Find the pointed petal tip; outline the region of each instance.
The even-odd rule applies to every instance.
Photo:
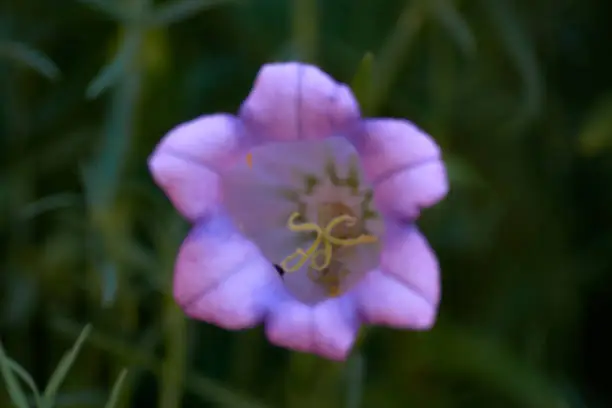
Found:
[[[271,141],[316,140],[326,138],[338,133],[349,124],[359,120],[360,116],[358,104],[349,88],[339,83],[316,66],[294,62],[265,64],[258,73],[251,92],[242,105],[240,115],[247,127],[252,133]]]
[[[431,304],[417,292],[408,287],[398,279],[376,270],[369,273],[361,283],[356,292],[359,310],[365,321],[370,324],[421,331],[430,329],[435,322],[437,315],[437,305]]]
[[[337,361],[344,361],[350,353],[355,342],[360,325],[352,299],[342,297],[328,300],[312,306],[306,305],[292,299],[287,299],[277,305],[276,310],[271,310],[266,323],[266,333],[270,342],[278,346],[302,352],[315,354],[327,359]]]

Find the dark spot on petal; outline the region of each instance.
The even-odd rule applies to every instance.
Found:
[[[283,268],[278,265],[274,264],[274,266],[276,270],[279,274],[281,277],[286,273]]]

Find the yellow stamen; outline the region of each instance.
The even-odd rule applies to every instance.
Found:
[[[246,156],[246,162],[249,168],[252,169],[253,163],[253,157],[252,153],[248,153]]]
[[[293,272],[299,270],[310,257],[311,261],[311,268],[321,271],[328,267],[332,259],[333,245],[344,247],[355,246],[361,244],[372,243],[377,241],[376,237],[364,234],[356,238],[350,239],[340,239],[332,236],[331,233],[333,228],[344,222],[351,226],[355,225],[357,218],[349,215],[341,215],[334,218],[330,221],[324,229],[313,223],[304,223],[298,224],[294,221],[301,215],[298,213],[292,213],[287,223],[287,227],[292,231],[297,232],[316,232],[317,237],[311,246],[305,251],[300,248],[283,260],[280,265],[287,272]],[[299,257],[300,258],[293,266],[289,266],[288,263]],[[321,256],[323,257],[321,262],[318,261]],[[323,249],[318,248],[322,243]]]

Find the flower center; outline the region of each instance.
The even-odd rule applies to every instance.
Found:
[[[295,221],[301,215],[296,212],[292,213],[287,223],[288,230],[301,233],[313,233],[317,236],[311,246],[306,249],[300,248],[283,260],[280,265],[288,273],[295,272],[304,266],[306,262],[310,260],[310,264],[308,268],[308,277],[313,281],[325,287],[330,296],[338,296],[340,292],[340,285],[342,281],[349,273],[342,263],[336,260],[332,259],[334,252],[338,252],[357,245],[377,242],[377,237],[366,234],[361,234],[361,226],[357,224],[358,219],[352,213],[348,207],[340,203],[321,204],[318,210],[318,224],[310,222],[299,223]],[[331,233],[335,229],[339,231],[337,235]]]

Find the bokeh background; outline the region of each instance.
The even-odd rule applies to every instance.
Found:
[[[609,372],[612,359],[608,329],[612,305],[612,2],[589,0],[242,0],[4,0],[0,4],[0,331],[2,340],[0,406],[152,408],[243,407],[583,408],[612,406]],[[335,363],[268,345],[262,329],[231,333],[184,317],[172,300],[170,283],[174,256],[188,228],[150,179],[145,160],[160,138],[174,125],[204,113],[237,110],[262,63],[286,60],[313,61],[340,81],[351,83],[368,114],[408,118],[433,135],[443,148],[451,180],[451,193],[443,203],[425,212],[419,223],[439,255],[443,273],[443,297],[438,325],[426,334],[376,328],[369,330],[346,363]],[[87,324],[82,341],[68,354]]]

